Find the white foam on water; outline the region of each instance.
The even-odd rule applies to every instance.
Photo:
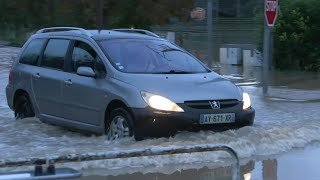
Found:
[[[12,119],[0,120],[0,152],[2,155],[1,159],[21,159],[35,157],[49,157],[70,154],[89,154],[93,155],[109,151],[138,149],[150,147],[156,148],[159,147],[182,146],[204,144],[225,144],[235,149],[241,158],[247,158],[255,156],[264,156],[277,154],[291,150],[292,148],[303,147],[315,141],[319,141],[320,127],[320,121],[314,120],[304,122],[298,121],[294,121],[282,123],[272,123],[260,125],[258,124],[252,127],[245,127],[238,130],[230,130],[223,132],[202,131],[198,133],[182,132],[171,138],[166,138],[150,139],[137,142],[132,138],[125,139],[117,141],[108,141],[105,136],[85,136],[78,133],[71,132],[59,127],[47,125],[34,118],[31,118],[20,121],[15,121]],[[182,164],[212,162],[216,161],[220,157],[228,157],[227,153],[218,152],[216,153],[200,153],[146,157],[110,160],[97,163],[77,163],[79,168],[89,168],[94,166],[114,168],[148,166],[164,166],[168,164]]]

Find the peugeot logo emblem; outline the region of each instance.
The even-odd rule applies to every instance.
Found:
[[[220,109],[220,102],[218,101],[209,101],[209,105],[210,104],[212,109]]]

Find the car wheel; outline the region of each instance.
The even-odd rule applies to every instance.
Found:
[[[15,101],[14,108],[15,118],[16,120],[23,119],[29,117],[34,117],[35,115],[33,107],[31,102],[27,94],[21,94],[23,95],[19,95]]]
[[[116,108],[111,112],[109,117],[108,120],[106,131],[108,131],[106,133],[109,140],[114,140],[127,137],[132,137],[134,133],[133,130],[133,119],[130,113],[124,108]]]

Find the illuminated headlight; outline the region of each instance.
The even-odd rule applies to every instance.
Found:
[[[244,180],[251,180],[252,174],[251,173],[247,173],[242,176],[244,176]]]
[[[250,97],[248,93],[243,93],[243,109],[247,109],[251,107],[251,102]]]
[[[165,111],[180,112],[184,112],[184,110],[176,104],[170,100],[164,97],[157,95],[142,91],[141,94],[142,97],[147,104],[151,107],[155,109]]]

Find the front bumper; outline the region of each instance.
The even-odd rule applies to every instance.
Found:
[[[255,109],[251,108],[244,110],[242,108],[242,104],[237,107],[222,109],[196,109],[187,107],[182,104],[178,104],[186,111],[182,113],[176,112],[168,112],[158,111],[151,108],[133,108],[132,111],[134,116],[135,122],[135,133],[138,133],[142,136],[159,136],[170,135],[170,133],[174,133],[180,130],[189,130],[193,131],[204,130],[223,130],[251,125],[253,124],[255,115]],[[199,124],[200,114],[219,114],[221,113],[235,113],[235,123],[217,124],[203,125]]]

